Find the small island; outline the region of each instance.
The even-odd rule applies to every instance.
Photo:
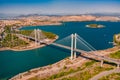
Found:
[[[86,26],[86,27],[91,28],[102,28],[106,26],[99,24],[89,24],[87,25]]]

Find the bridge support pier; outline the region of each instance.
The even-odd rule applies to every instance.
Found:
[[[100,66],[103,67],[104,60],[101,60],[101,62]]]
[[[29,38],[27,38],[27,41],[30,42]]]
[[[76,34],[72,34],[71,37],[71,60],[72,60],[76,58],[76,52],[74,51],[76,48],[76,38],[77,34],[75,33]]]
[[[40,33],[39,35],[40,30],[38,28],[37,31],[38,40],[40,40]],[[40,41],[38,41],[38,45],[40,45]]]
[[[20,72],[18,75],[18,79],[21,79],[22,76]]]
[[[75,32],[74,37],[74,49],[76,49],[76,43],[77,45],[76,37],[77,39],[77,34]],[[74,58],[78,57],[76,56],[76,52],[74,50]]]
[[[117,68],[120,68],[120,64],[117,64]]]
[[[75,51],[73,54],[73,58],[74,60],[77,56]]]
[[[35,35],[35,46],[37,46],[37,31],[38,30],[34,29]]]
[[[72,33],[71,38],[71,59],[72,61],[74,57],[72,56],[74,56],[73,53],[74,53],[73,48],[73,43],[74,35]]]

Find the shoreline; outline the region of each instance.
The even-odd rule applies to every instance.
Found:
[[[61,22],[58,23],[46,24],[34,25],[20,25],[22,26],[17,29],[20,29],[24,27],[31,27],[29,26],[33,27],[37,27],[36,26],[38,27],[43,26],[50,26],[54,25],[52,26],[57,25],[58,26],[64,24]]]
[[[12,48],[6,48],[8,47],[4,48],[1,48],[0,51],[12,50],[13,51],[22,51],[31,50],[44,47],[45,46],[49,45],[58,39],[59,37],[60,36],[56,35],[55,39],[50,40],[50,41],[47,45],[45,44],[39,45],[35,45],[35,43],[34,42],[30,42],[30,45],[20,49],[19,47],[18,49]]]
[[[63,69],[65,65],[67,68],[73,67],[71,68],[75,68],[77,66],[78,67],[84,63],[88,61],[88,59],[79,57],[74,60],[71,61],[69,58],[71,57],[68,58],[65,58],[57,62],[52,64],[53,65],[47,65],[42,67],[34,68],[24,72],[18,74],[10,78],[9,80],[27,80],[33,77],[38,76],[42,78],[48,77],[57,73]],[[120,50],[120,48],[115,46],[116,47],[106,49],[104,50],[99,50],[97,51],[101,54],[98,55],[104,56],[108,56],[109,54]]]

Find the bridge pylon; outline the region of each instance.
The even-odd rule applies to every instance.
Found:
[[[77,34],[75,32],[74,37],[74,49],[76,49],[77,39]],[[76,51],[74,51],[74,58],[78,57],[76,55]]]
[[[35,47],[37,44],[37,29],[34,29],[35,39]]]
[[[35,46],[42,44],[40,43],[43,42],[46,37],[40,29],[34,29],[34,35],[33,35],[35,39],[34,38],[35,42]]]
[[[73,52],[74,46],[73,48],[74,38],[74,34],[71,34],[71,59],[72,61],[74,54],[73,56]]]
[[[76,59],[76,51],[73,50],[76,49],[76,42],[77,34],[75,33],[76,34],[71,34],[71,59],[72,61],[75,57]]]

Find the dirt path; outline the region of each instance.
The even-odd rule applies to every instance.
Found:
[[[98,74],[90,79],[91,80],[97,80],[104,76],[106,76],[113,73],[120,73],[120,69],[112,69],[114,70],[105,71]]]

